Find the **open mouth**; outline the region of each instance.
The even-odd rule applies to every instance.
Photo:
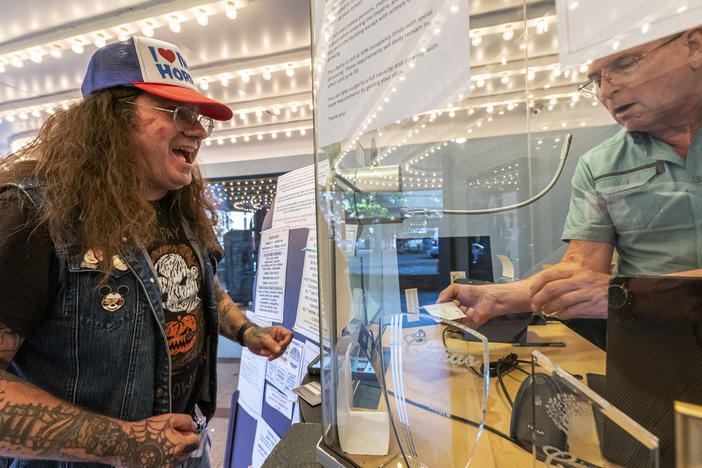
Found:
[[[189,147],[175,147],[172,151],[175,155],[183,158],[186,163],[191,164],[193,163],[195,157],[196,149]]]

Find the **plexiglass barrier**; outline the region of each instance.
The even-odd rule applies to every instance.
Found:
[[[533,351],[532,358],[534,366],[528,383],[522,386],[525,399],[531,402],[518,416],[521,420],[522,434],[529,434],[535,450],[534,466],[571,467],[593,467],[659,468],[659,439],[588,387],[554,363],[539,351]],[[589,375],[589,380],[604,376]],[[589,386],[595,386],[596,382],[588,381]]]
[[[458,414],[440,406],[424,409],[398,397],[398,390],[409,391],[403,384],[418,379],[420,366],[397,357],[384,365],[400,364],[407,381],[381,367],[376,386],[386,388],[387,401],[369,410],[360,427],[388,427],[387,451],[384,437],[372,438],[383,446],[350,440],[349,423],[357,417],[356,385],[359,330],[372,330],[380,348],[395,349],[381,329],[417,332],[387,321],[405,314],[425,314],[443,289],[455,282],[492,283],[509,286],[559,263],[567,247],[561,237],[616,245],[619,261],[608,251],[597,258],[596,273],[622,272],[626,274],[666,273],[687,264],[696,252],[653,247],[674,226],[679,246],[696,237],[694,207],[689,198],[697,190],[675,150],[658,140],[656,123],[675,114],[668,101],[657,100],[658,89],[684,90],[691,64],[671,65],[660,60],[683,59],[690,38],[677,33],[687,26],[679,1],[653,6],[651,2],[606,2],[611,15],[596,11],[595,2],[511,0],[490,1],[428,0],[311,0],[315,115],[315,160],[317,181],[321,340],[331,363],[322,373],[324,444],[359,466],[377,466],[392,462],[445,467],[423,444],[437,434],[453,433],[452,447],[473,437],[453,430],[461,425],[450,418],[440,418],[442,429],[416,423],[415,414]],[[604,372],[604,354],[580,338],[569,341],[548,332],[526,332],[526,323],[519,337],[521,346],[547,339],[566,343],[563,353],[584,349],[571,360],[590,359],[586,367]],[[496,460],[500,453],[517,450],[511,460],[521,460],[525,453],[510,440],[509,409],[502,398],[493,408],[493,418],[502,441],[480,460]],[[531,314],[529,300],[508,312]],[[545,329],[568,335],[576,332],[548,325]],[[457,458],[470,460],[471,444]],[[473,389],[473,409],[483,402]],[[665,117],[650,109],[666,106]],[[647,155],[652,159],[637,164],[633,159]],[[500,348],[499,358],[513,351]],[[505,385],[514,392],[517,380]]]

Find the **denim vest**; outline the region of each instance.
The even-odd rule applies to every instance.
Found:
[[[44,321],[34,333],[25,338],[9,369],[19,377],[63,400],[104,415],[127,421],[138,421],[152,416],[171,412],[171,361],[162,306],[162,297],[157,276],[147,251],[136,243],[125,241],[125,246],[119,253],[127,268],[123,270],[114,267],[107,284],[114,292],[122,286],[128,287],[123,307],[110,311],[103,309],[97,287],[103,274],[83,261],[86,249],[75,242],[68,245],[54,245],[59,265],[59,288]],[[184,221],[183,226],[191,246],[198,258],[202,273],[202,294],[206,325],[207,368],[204,372],[198,405],[208,420],[213,416],[216,406],[216,360],[218,333],[218,317],[214,289],[215,257],[193,235]],[[6,459],[0,458],[0,466],[43,468],[56,467],[96,467],[105,465],[34,460]],[[26,194],[35,205],[43,203],[41,186],[34,183],[13,185]]]

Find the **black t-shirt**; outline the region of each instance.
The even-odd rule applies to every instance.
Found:
[[[202,290],[202,273],[198,259],[190,245],[181,224],[178,219],[168,214],[168,197],[153,203],[156,209],[159,229],[156,240],[147,247],[157,275],[162,294],[162,303],[166,321],[166,330],[172,363],[173,409],[178,412],[191,412],[199,395],[193,390],[198,388],[207,362],[206,329]]]
[[[206,326],[202,300],[202,272],[196,256],[189,244],[180,223],[168,215],[166,209],[167,199],[154,203],[159,224],[157,239],[147,248],[157,274],[163,298],[163,307],[166,320],[166,329],[172,362],[173,412],[191,413],[198,396],[194,389],[199,388],[207,358],[205,334]],[[0,322],[14,331],[24,336],[30,335],[43,321],[56,295],[58,288],[58,261],[47,230],[42,226],[36,228],[27,222],[34,210],[32,203],[19,191],[11,189],[0,192],[0,261],[2,276],[0,283]]]

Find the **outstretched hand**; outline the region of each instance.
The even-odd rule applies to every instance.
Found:
[[[260,327],[255,325],[245,331],[243,340],[248,349],[255,354],[268,357],[269,360],[274,360],[282,355],[293,338],[293,333],[289,330],[279,325],[267,327]]]
[[[484,323],[495,316],[503,314],[499,294],[499,286],[493,285],[484,285],[478,286],[458,284],[454,283],[449,286],[439,294],[438,303],[447,302],[452,302],[467,316],[457,321],[473,329],[477,328]]]
[[[607,318],[607,303],[610,275],[585,269],[581,266],[567,263],[561,263],[535,274],[531,279],[530,289],[532,310],[548,317],[556,317],[560,319],[583,318]]]

